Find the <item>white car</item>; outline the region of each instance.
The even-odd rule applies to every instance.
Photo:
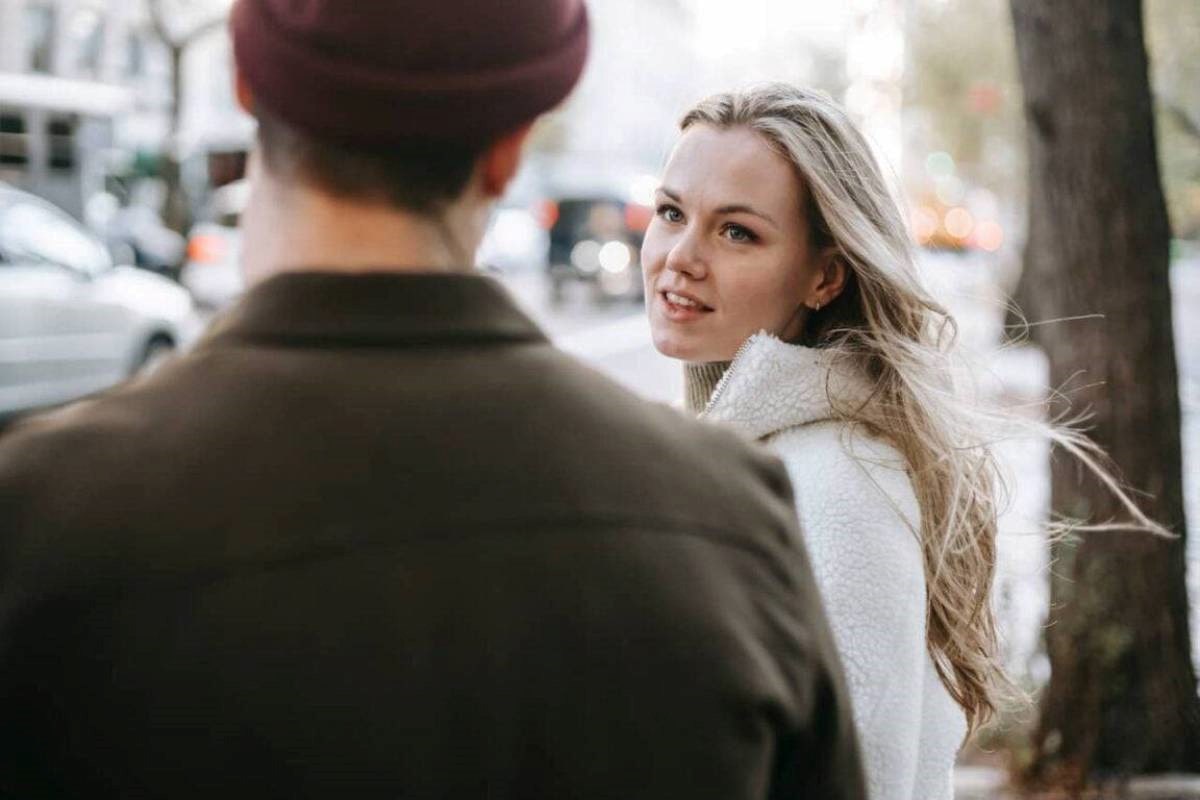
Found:
[[[67,402],[113,385],[147,367],[154,366],[196,335],[200,325],[187,291],[166,278],[131,267],[114,265],[105,245],[64,212],[30,194],[0,185],[0,417]]]
[[[476,266],[491,271],[509,275],[524,272],[544,273],[548,242],[548,235],[545,227],[534,212],[524,205],[506,202],[497,207],[492,215],[476,255]]]

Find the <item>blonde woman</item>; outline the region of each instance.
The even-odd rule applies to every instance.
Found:
[[[987,436],[1005,419],[961,398],[953,389],[949,364],[954,321],[918,282],[906,227],[864,140],[841,109],[823,95],[780,84],[709,98],[687,114],[664,175],[642,253],[648,309],[655,346],[685,364],[689,408],[768,444],[783,460],[793,481],[797,511],[849,682],[872,800],[935,800],[952,797],[952,763],[966,735],[989,716],[1006,681],[997,660],[996,632],[988,597],[994,570],[998,480]],[[1095,448],[1071,429],[1044,425],[1037,430],[1082,460],[1128,500],[1098,464]],[[1126,506],[1140,525],[1153,526],[1136,509]]]

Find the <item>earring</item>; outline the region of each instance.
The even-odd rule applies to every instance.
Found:
[[[819,311],[821,307],[821,303],[820,300],[815,301],[815,302],[812,310],[815,312]]]

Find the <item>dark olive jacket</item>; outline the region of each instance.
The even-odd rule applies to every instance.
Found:
[[[863,797],[846,691],[795,525],[786,476],[779,463],[729,435],[637,398],[556,350],[492,280],[472,275],[292,275],[275,277],[253,290],[188,354],[146,378],[84,403],[19,425],[0,439],[0,792],[4,797],[529,798],[712,800]]]

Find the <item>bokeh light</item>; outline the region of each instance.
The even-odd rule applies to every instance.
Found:
[[[943,221],[943,225],[947,233],[958,239],[965,239],[970,236],[974,228],[974,220],[969,211],[961,207],[956,207],[948,211]]]
[[[988,252],[995,252],[1000,249],[1004,239],[1002,227],[997,222],[990,220],[979,221],[975,229],[974,236],[975,243],[979,248]]]
[[[955,162],[953,158],[950,154],[943,151],[939,151],[929,154],[926,159],[925,168],[927,173],[934,177],[954,175],[955,170]]]

